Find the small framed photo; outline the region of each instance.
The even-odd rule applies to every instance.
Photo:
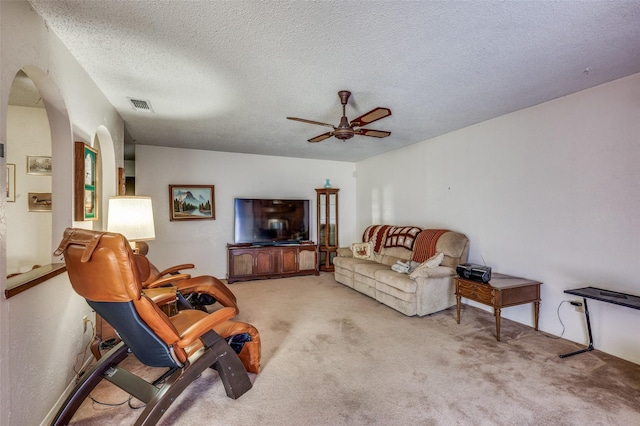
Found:
[[[82,142],[75,142],[74,189],[74,220],[78,221],[93,220],[98,220],[98,205],[99,195],[98,191],[99,161],[98,151]]]
[[[27,156],[27,174],[32,175],[50,176],[52,173],[52,160],[50,156]]]
[[[28,212],[50,212],[52,209],[52,193],[33,193],[29,192],[28,195]]]
[[[215,200],[214,185],[169,185],[170,217],[170,221],[192,220],[215,219]]]
[[[15,191],[16,185],[15,181],[16,175],[16,165],[7,163],[6,166],[6,202],[16,202],[15,196],[16,197]]]
[[[121,167],[120,166],[117,170],[117,195],[120,196],[124,196],[126,193],[126,184],[125,169]]]

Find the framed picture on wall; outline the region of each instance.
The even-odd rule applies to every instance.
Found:
[[[29,192],[28,195],[28,212],[50,212],[52,209],[52,193],[33,193]]]
[[[98,220],[99,183],[98,179],[99,173],[99,160],[98,151],[82,142],[75,142],[74,187],[74,220],[78,221],[93,220]]]
[[[34,175],[50,176],[52,173],[52,161],[50,156],[27,156],[27,174]]]
[[[214,185],[169,185],[170,217],[170,221],[192,220],[215,219],[215,208]]]
[[[126,184],[125,169],[121,167],[120,166],[117,170],[117,180],[118,178],[117,185],[118,185],[117,190],[117,195],[120,196],[124,196],[126,192]]]
[[[6,202],[15,202],[15,187],[16,165],[8,163],[6,165]]]

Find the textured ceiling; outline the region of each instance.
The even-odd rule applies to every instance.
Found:
[[[345,161],[356,161],[412,144],[482,121],[616,79],[640,72],[640,1],[277,1],[71,1],[29,0],[33,6],[90,75],[124,119],[128,133],[138,144]],[[378,106],[391,108],[393,115],[366,127],[393,132],[385,139],[357,136],[347,141],[331,138],[314,145],[305,141],[330,129],[285,119],[288,115],[337,125],[342,112],[337,92],[344,89],[353,93],[346,111],[350,120]],[[134,112],[127,97],[150,101],[154,113]]]

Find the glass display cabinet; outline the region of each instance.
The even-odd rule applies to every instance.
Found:
[[[338,188],[320,188],[316,189],[317,195],[317,230],[319,258],[319,269],[322,271],[334,271],[333,259],[336,255],[338,244]]]

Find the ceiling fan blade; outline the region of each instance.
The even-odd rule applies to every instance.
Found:
[[[358,135],[368,136],[372,137],[383,138],[388,136],[392,133],[391,132],[375,130],[367,129],[359,129],[354,132],[354,133]]]
[[[332,136],[333,134],[333,132],[328,132],[323,134],[322,134],[313,138],[309,139],[308,142],[312,142],[313,143],[322,141]]]
[[[370,111],[351,121],[351,127],[359,127],[373,122],[386,117],[392,115],[391,110],[387,108],[378,107]]]
[[[333,125],[326,123],[319,122],[305,119],[293,117],[285,117],[288,119],[302,122],[310,124],[320,125],[329,127],[334,128],[335,128]]]

